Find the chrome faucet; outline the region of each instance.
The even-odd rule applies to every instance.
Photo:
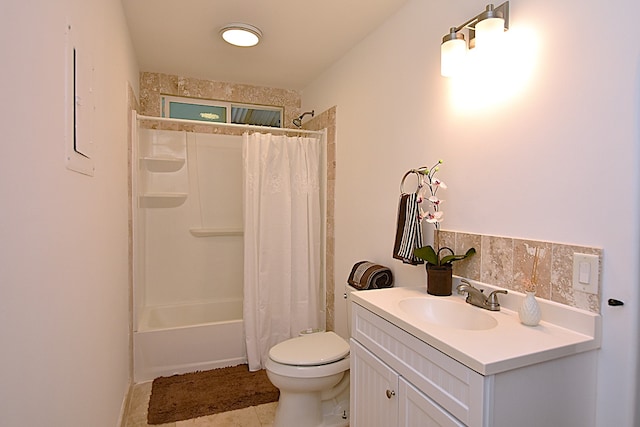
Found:
[[[461,284],[457,286],[457,294],[467,293],[466,302],[475,306],[492,311],[500,311],[500,306],[497,293],[507,294],[507,290],[497,290],[490,293],[488,297],[480,290],[471,285],[466,279],[462,279]]]

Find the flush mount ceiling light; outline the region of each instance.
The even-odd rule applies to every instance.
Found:
[[[454,75],[462,67],[467,51],[467,46],[462,31],[467,28],[469,37],[469,49],[476,47],[484,49],[494,44],[509,27],[509,1],[506,2],[495,8],[493,4],[486,5],[486,10],[456,27],[451,27],[450,32],[443,37],[441,47],[441,75],[447,77]]]
[[[221,37],[227,42],[233,45],[243,47],[250,47],[258,44],[262,35],[261,30],[251,25],[242,23],[231,23],[221,28],[220,33]]]

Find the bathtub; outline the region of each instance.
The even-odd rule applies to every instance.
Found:
[[[242,299],[228,300],[143,308],[139,314],[138,328],[134,333],[134,382],[138,383],[152,380],[156,377],[236,365],[247,362],[242,317]]]

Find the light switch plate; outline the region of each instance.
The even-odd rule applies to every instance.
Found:
[[[573,253],[573,288],[580,291],[593,294],[598,294],[599,280],[599,256],[595,255],[578,253]]]

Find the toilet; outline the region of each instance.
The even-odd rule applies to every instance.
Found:
[[[265,366],[268,377],[274,386],[281,390],[273,427],[345,427],[349,425],[349,373],[350,363],[348,342],[334,332],[322,332],[306,333],[302,332],[300,336],[281,342],[270,349],[269,356]],[[349,288],[345,296],[350,294]]]

